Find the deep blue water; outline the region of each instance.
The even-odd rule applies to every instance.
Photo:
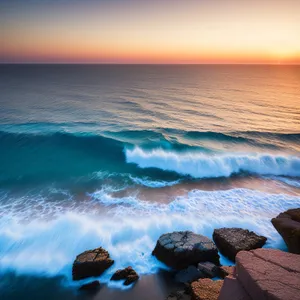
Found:
[[[175,230],[191,230],[211,237],[214,228],[225,226],[237,226],[254,230],[268,237],[267,247],[286,248],[281,239],[270,223],[270,219],[287,208],[300,207],[300,66],[185,66],[67,65],[0,65],[0,272],[4,279],[0,284],[0,291],[6,299],[20,299],[18,285],[27,291],[28,299],[41,299],[44,288],[50,290],[49,299],[72,299],[79,284],[71,281],[71,265],[76,255],[87,249],[102,246],[108,250],[117,263],[99,279],[112,289],[121,287],[110,284],[108,280],[115,269],[131,265],[142,275],[156,274],[164,266],[150,255],[159,234]],[[28,278],[39,278],[36,288],[28,288]]]

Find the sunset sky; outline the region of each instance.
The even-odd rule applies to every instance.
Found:
[[[114,63],[300,63],[300,0],[294,0],[161,0],[19,0],[0,0],[0,62],[21,62]]]

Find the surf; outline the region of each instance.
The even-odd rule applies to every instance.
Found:
[[[252,174],[267,175],[300,176],[300,158],[295,156],[287,155],[279,155],[264,153],[234,153],[209,155],[198,152],[190,152],[180,153],[158,149],[146,151],[139,147],[132,149],[125,149],[126,162],[135,164],[142,168],[158,168],[167,171],[172,171],[184,175],[188,175],[195,178],[209,178],[226,177],[243,172],[247,172]]]
[[[192,190],[185,196],[179,196],[167,204],[144,201],[134,196],[119,198],[111,197],[107,191],[103,190],[96,191],[91,194],[92,201],[82,203],[79,207],[73,209],[72,205],[68,208],[65,203],[59,208],[57,203],[39,201],[41,211],[55,205],[57,212],[56,216],[49,219],[44,215],[36,211],[36,216],[32,215],[32,207],[26,205],[26,199],[21,199],[18,205],[4,206],[7,214],[0,219],[0,240],[1,272],[13,271],[21,275],[40,275],[48,277],[59,275],[65,276],[67,285],[73,285],[71,278],[71,269],[73,261],[78,253],[101,246],[108,250],[115,261],[115,265],[104,274],[100,280],[108,283],[111,276],[116,269],[121,268],[130,264],[140,274],[152,274],[165,267],[151,255],[152,251],[159,236],[164,233],[179,230],[190,230],[211,237],[213,230],[220,227],[229,226],[246,228],[260,233],[268,237],[267,247],[284,248],[279,236],[269,220],[282,211],[300,205],[300,197],[282,194],[272,194],[246,189],[231,189],[223,191],[210,191]],[[95,211],[93,207],[94,201],[106,207],[107,211]]]

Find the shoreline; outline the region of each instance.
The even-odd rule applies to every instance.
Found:
[[[105,299],[116,300],[130,300],[134,299],[153,300],[164,300],[170,293],[183,288],[184,284],[176,283],[173,279],[174,273],[162,270],[157,273],[141,276],[139,280],[133,285],[126,289],[114,288],[110,287],[106,284],[101,284],[99,291],[79,291],[73,287],[66,287],[63,283],[65,279],[63,276],[47,277],[28,276],[22,275],[19,276],[13,273],[6,273],[2,274],[2,284],[9,280],[10,285],[2,295],[0,299],[5,300],[19,299],[28,300],[36,300],[40,299],[49,300],[81,300],[88,299],[101,300]]]

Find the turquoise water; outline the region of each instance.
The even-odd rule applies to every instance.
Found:
[[[100,280],[116,290],[122,286],[109,283],[110,275],[118,268],[131,265],[142,275],[156,274],[164,266],[150,255],[160,234],[171,231],[188,229],[211,237],[214,228],[225,226],[237,226],[254,230],[268,237],[267,247],[286,248],[281,239],[270,223],[270,219],[287,208],[300,207],[300,66],[181,66],[71,65],[1,65],[0,71],[0,272],[5,276],[0,288],[7,299],[18,299],[18,293],[9,288],[16,288],[18,276],[29,276],[43,280],[60,277],[59,284],[51,289],[76,290],[79,284],[71,282],[71,266],[76,255],[87,249],[102,246],[108,249],[116,263]],[[48,299],[65,299],[65,293],[61,292]]]

